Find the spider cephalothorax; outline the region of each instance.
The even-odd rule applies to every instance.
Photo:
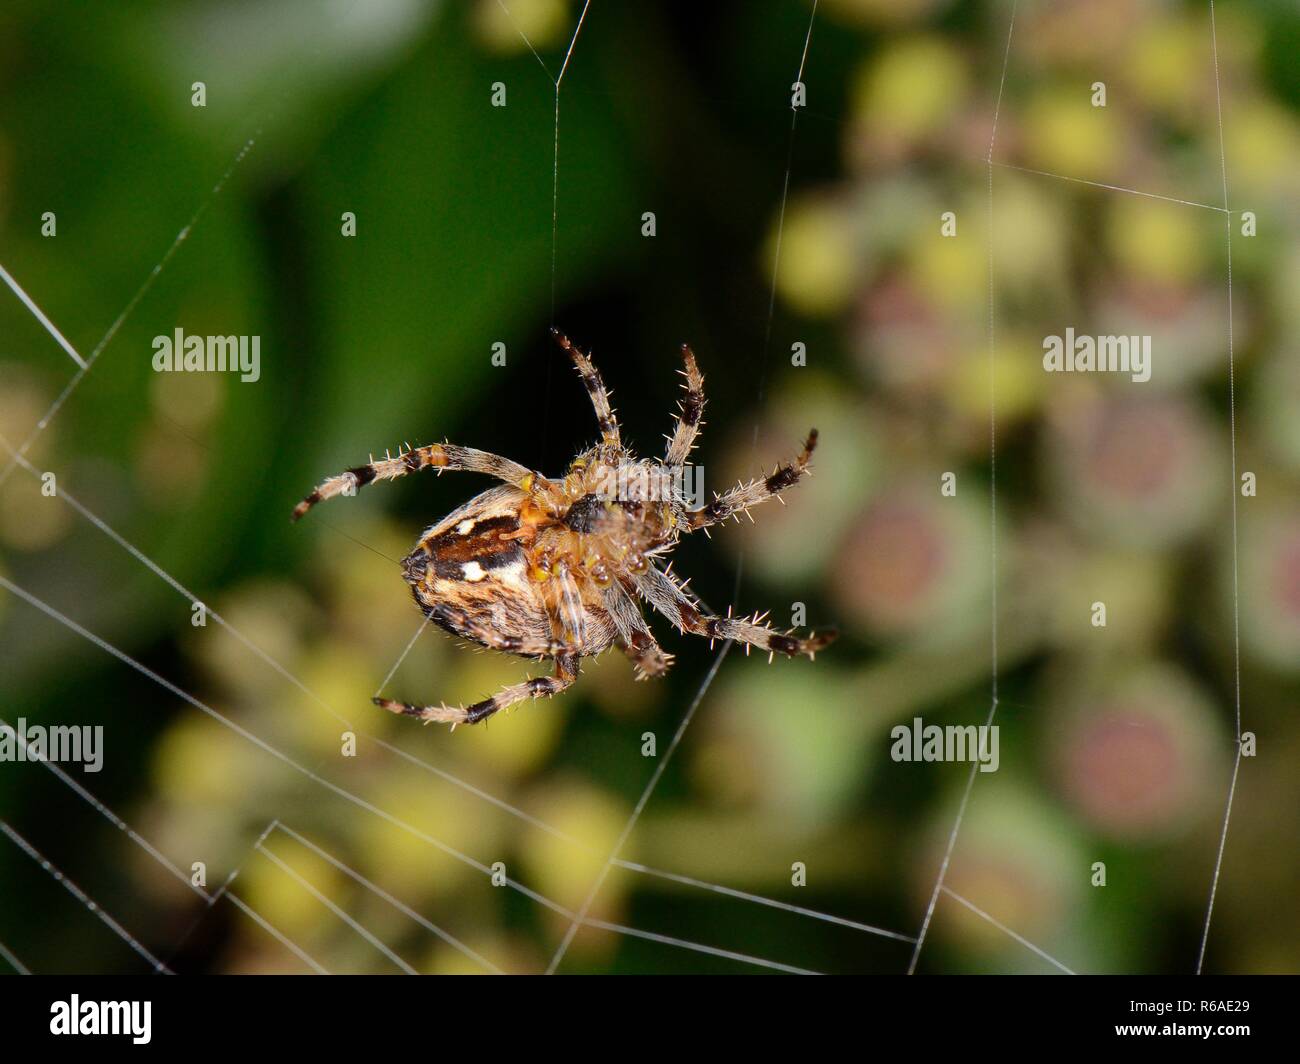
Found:
[[[801,453],[767,477],[740,484],[704,505],[693,507],[680,475],[702,424],[703,380],[690,347],[682,346],[686,394],[663,460],[638,460],[624,446],[601,378],[589,359],[554,329],[558,343],[569,353],[593,402],[601,435],[599,443],[573,460],[563,477],[551,479],[495,454],[449,444],[432,444],[351,469],[324,482],[294,509],[295,521],[317,503],[379,480],[396,478],[423,469],[480,471],[503,481],[427,529],[401,568],[424,615],[444,629],[491,649],[554,661],[554,675],[528,679],[470,707],[420,706],[376,697],[381,707],[427,721],[475,723],[517,702],[562,691],[577,679],[580,657],[597,655],[616,643],[632,660],[640,678],[663,675],[671,663],[650,632],[637,600],[644,599],[682,631],[717,639],[731,639],[775,653],[812,656],[835,638],[831,631],[802,638],[774,630],[760,619],[712,616],[660,563],[683,534],[717,524],[793,486],[805,475],[818,435],[812,430]]]

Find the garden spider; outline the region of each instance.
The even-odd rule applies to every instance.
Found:
[[[429,528],[401,565],[416,601],[427,618],[449,632],[493,650],[554,661],[554,675],[530,678],[468,707],[411,704],[375,697],[377,706],[426,721],[473,724],[523,700],[560,693],[576,681],[581,657],[597,655],[616,643],[633,662],[638,679],[665,674],[673,659],[654,640],[636,599],[639,595],[682,631],[714,639],[731,639],[775,653],[812,656],[836,637],[832,631],[801,638],[775,630],[761,618],[714,617],[659,563],[676,545],[681,534],[708,528],[779,494],[805,477],[818,434],[811,431],[801,453],[767,477],[742,484],[693,509],[682,486],[681,472],[702,425],[703,379],[690,346],[683,345],[685,397],[663,460],[637,460],[624,446],[600,375],[586,355],[554,328],[556,341],[570,355],[595,409],[601,442],[576,457],[563,477],[553,480],[508,459],[479,450],[443,443],[411,449],[328,478],[293,510],[294,521],[318,503],[379,480],[393,479],[424,469],[479,471],[502,481]]]

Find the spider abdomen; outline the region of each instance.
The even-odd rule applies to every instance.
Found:
[[[416,602],[429,619],[451,633],[485,645],[510,651],[513,645],[526,646],[551,634],[544,601],[528,578],[526,553],[518,540],[501,537],[519,529],[519,508],[526,496],[515,488],[499,488],[483,493],[427,530],[402,564],[403,575],[412,588]],[[484,629],[491,629],[494,639],[485,638]]]
[[[429,528],[401,565],[418,605],[429,619],[447,631],[486,647],[531,657],[551,655],[561,649],[581,657],[597,654],[608,648],[617,633],[603,605],[601,591],[588,566],[582,564],[587,537],[570,531],[557,521],[540,534],[525,517],[531,496],[514,488],[497,488],[484,493]],[[569,625],[556,625],[553,618],[566,611],[572,621]],[[568,598],[565,611],[560,609],[561,600]]]

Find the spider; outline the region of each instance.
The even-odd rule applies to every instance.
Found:
[[[554,328],[555,341],[569,354],[592,401],[601,442],[575,457],[563,477],[554,480],[494,453],[443,443],[409,449],[328,478],[293,509],[295,521],[320,502],[372,483],[427,469],[482,472],[502,481],[428,528],[400,566],[424,616],[448,632],[494,650],[555,662],[553,674],[526,679],[468,707],[412,704],[379,697],[372,700],[382,708],[428,722],[475,724],[520,701],[557,694],[576,682],[581,657],[598,655],[616,643],[633,663],[638,679],[662,676],[673,662],[653,637],[637,601],[641,597],[682,631],[714,639],[730,639],[774,653],[812,656],[836,637],[830,631],[801,638],[775,630],[760,617],[712,616],[660,562],[675,547],[681,535],[718,524],[790,488],[806,476],[818,433],[812,429],[800,454],[766,477],[738,485],[704,505],[692,509],[679,475],[702,427],[703,379],[690,346],[682,345],[685,396],[663,460],[639,460],[625,447],[601,377],[590,359]]]

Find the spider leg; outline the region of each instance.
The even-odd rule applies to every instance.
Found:
[[[664,652],[656,642],[636,601],[620,582],[614,581],[603,595],[603,604],[617,632],[615,641],[635,666],[637,680],[664,675],[673,662],[673,656]]]
[[[586,612],[575,580],[564,561],[555,566],[551,580],[554,598],[549,610],[556,633],[562,645],[570,649],[575,649],[586,643],[587,635]]]
[[[678,585],[672,577],[651,565],[645,572],[636,577],[638,589],[651,605],[682,631],[707,637],[711,640],[731,639],[749,646],[755,646],[772,654],[779,653],[792,657],[803,654],[813,659],[816,652],[833,642],[837,635],[834,630],[811,634],[805,638],[799,638],[787,633],[778,632],[758,616],[751,618],[716,617],[703,612],[699,604]]]
[[[378,697],[373,699],[376,705],[395,713],[429,722],[447,723],[453,725],[479,723],[499,711],[526,700],[557,694],[573,684],[579,673],[578,655],[574,653],[562,653],[555,658],[555,669],[553,675],[529,678],[521,683],[508,686],[489,698],[465,707],[442,704],[421,706]]]
[[[327,499],[340,495],[354,495],[357,489],[375,481],[395,479],[424,469],[455,470],[485,473],[525,491],[531,491],[535,485],[545,487],[545,479],[516,462],[481,450],[449,444],[431,444],[403,452],[398,455],[353,468],[327,479],[295,507],[291,519],[296,521],[315,505]]]
[[[703,388],[704,379],[698,368],[694,354],[689,345],[683,344],[681,349],[686,368],[680,372],[686,377],[683,386],[687,392],[680,404],[680,414],[677,418],[674,433],[670,440],[663,463],[671,467],[683,464],[694,446],[695,440],[703,424],[701,418],[705,403]]]
[[[647,628],[633,632],[630,638],[625,642],[620,638],[618,642],[626,655],[635,667],[637,680],[660,677],[666,674],[673,661],[673,655],[664,652]]]
[[[596,416],[604,447],[608,450],[621,451],[621,444],[619,426],[609,403],[609,397],[599,372],[587,356],[582,352],[559,330],[552,326],[551,332],[556,341],[571,357],[591,400]]]
[[[770,498],[793,486],[808,473],[808,465],[818,438],[817,430],[812,429],[802,451],[795,459],[775,469],[771,476],[741,484],[719,496],[706,506],[686,512],[685,530],[692,531],[717,524]]]

